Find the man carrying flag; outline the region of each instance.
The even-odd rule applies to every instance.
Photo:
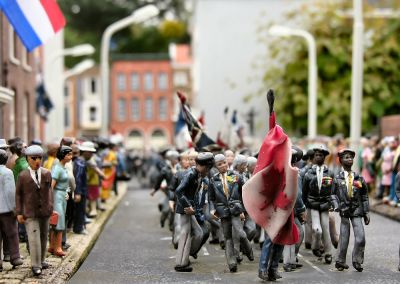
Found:
[[[271,89],[267,95],[270,113],[269,122],[270,129],[266,136],[260,149],[257,164],[252,177],[243,187],[243,202],[250,217],[260,226],[265,229],[267,237],[264,243],[260,259],[259,273],[259,277],[264,280],[275,280],[281,277],[277,272],[279,258],[282,252],[284,245],[291,245],[297,243],[299,239],[299,234],[294,221],[293,210],[297,194],[297,177],[298,169],[291,166],[291,141],[280,126],[276,125],[275,114],[273,109],[274,99],[274,95]],[[271,264],[268,263],[271,256]]]

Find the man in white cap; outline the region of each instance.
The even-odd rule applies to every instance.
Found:
[[[42,270],[48,268],[49,265],[45,262],[47,241],[48,237],[49,219],[53,211],[53,193],[51,189],[51,180],[52,182],[51,172],[40,166],[44,152],[40,146],[33,145],[26,148],[25,153],[29,168],[21,172],[16,185],[16,211],[17,219],[20,224],[25,224],[27,232],[30,250],[32,270],[33,274],[37,276],[41,274]]]

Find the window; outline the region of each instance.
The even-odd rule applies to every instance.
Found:
[[[14,30],[10,24],[9,31],[9,58],[11,63],[18,65],[20,64],[20,60],[17,57],[17,52],[18,42],[16,34]]]
[[[97,108],[95,107],[90,107],[90,120],[91,122],[95,122],[97,118]]]
[[[139,74],[135,72],[131,74],[131,89],[135,91],[138,90],[139,90],[140,86],[139,78]]]
[[[30,59],[29,54],[26,48],[24,46],[22,49],[22,65],[25,70],[29,72],[33,71],[32,70],[32,67],[30,65]]]
[[[117,112],[118,120],[120,121],[124,121],[126,117],[126,104],[125,99],[121,98],[119,99],[118,100],[118,105]]]
[[[97,92],[97,83],[95,78],[91,78],[90,82],[91,86],[90,84],[91,90],[91,94],[96,94]]]
[[[159,73],[158,78],[158,86],[159,90],[167,90],[168,86],[168,78],[167,74],[168,73],[163,72]]]
[[[67,84],[64,86],[64,97],[67,98],[69,97],[69,88]]]
[[[186,86],[188,84],[188,80],[187,73],[182,71],[181,71],[174,73],[174,85],[179,86]]]
[[[144,89],[148,91],[153,90],[153,74],[150,72],[146,72],[144,76]]]
[[[136,121],[140,120],[140,108],[139,99],[137,98],[133,98],[131,102],[131,116],[132,120]]]
[[[22,103],[22,107],[20,110],[21,115],[22,119],[21,118],[22,132],[22,137],[24,141],[28,141],[29,137],[29,125],[28,116],[30,112],[29,109],[29,93],[25,93],[23,99]]]
[[[70,126],[70,115],[69,108],[70,107],[66,106],[64,108],[64,126],[65,128],[69,128]]]
[[[124,91],[126,88],[126,79],[125,74],[120,73],[118,74],[117,75],[117,89],[120,91]]]
[[[147,97],[149,98],[146,98],[145,105],[145,116],[146,120],[152,120],[153,118],[153,101],[151,97]]]
[[[160,97],[159,100],[159,119],[162,120],[166,120],[167,118],[167,101],[165,97]]]

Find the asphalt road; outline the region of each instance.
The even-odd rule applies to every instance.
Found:
[[[90,254],[75,275],[71,278],[70,283],[263,283],[257,275],[260,250],[255,246],[256,262],[249,262],[246,258],[238,268],[238,272],[233,274],[228,272],[224,256],[224,251],[215,245],[206,244],[196,260],[192,259],[193,273],[178,273],[174,271],[175,259],[175,251],[172,246],[170,232],[165,228],[160,228],[157,204],[161,197],[161,193],[152,198],[149,195],[149,190],[139,189],[132,180],[130,189],[109,221]],[[365,227],[367,244],[365,254],[364,271],[360,273],[355,271],[352,267],[347,271],[339,272],[334,268],[334,264],[327,265],[316,259],[309,250],[301,249],[300,262],[305,266],[300,270],[288,273],[282,272],[283,278],[277,282],[294,283],[400,283],[400,274],[397,270],[399,259],[399,247],[400,223],[371,213],[371,224]],[[347,262],[351,267],[351,259],[352,239],[347,258]]]

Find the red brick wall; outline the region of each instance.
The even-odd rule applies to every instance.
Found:
[[[171,145],[173,137],[173,123],[172,119],[173,111],[173,97],[172,70],[170,60],[160,60],[158,61],[114,61],[111,70],[111,129],[121,133],[124,137],[128,136],[130,131],[134,130],[138,130],[142,132],[145,139],[145,143],[149,142],[152,132],[156,129],[163,129]],[[138,96],[140,104],[141,116],[139,121],[132,121],[131,104],[131,99]],[[167,111],[167,119],[164,121],[159,120],[159,110],[158,103],[160,97],[166,97],[168,106]],[[149,121],[145,120],[145,99],[149,96],[153,98],[153,120]],[[118,108],[118,98],[125,98],[126,102],[126,117],[125,121],[119,121],[117,112]],[[144,74],[147,72],[153,72],[153,90],[150,92],[144,90]],[[158,76],[159,72],[165,72],[168,77],[168,85],[167,89],[162,91],[158,89]],[[138,72],[140,80],[140,87],[138,91],[131,90],[131,72]],[[117,74],[124,73],[126,77],[126,90],[122,92],[117,90]]]

